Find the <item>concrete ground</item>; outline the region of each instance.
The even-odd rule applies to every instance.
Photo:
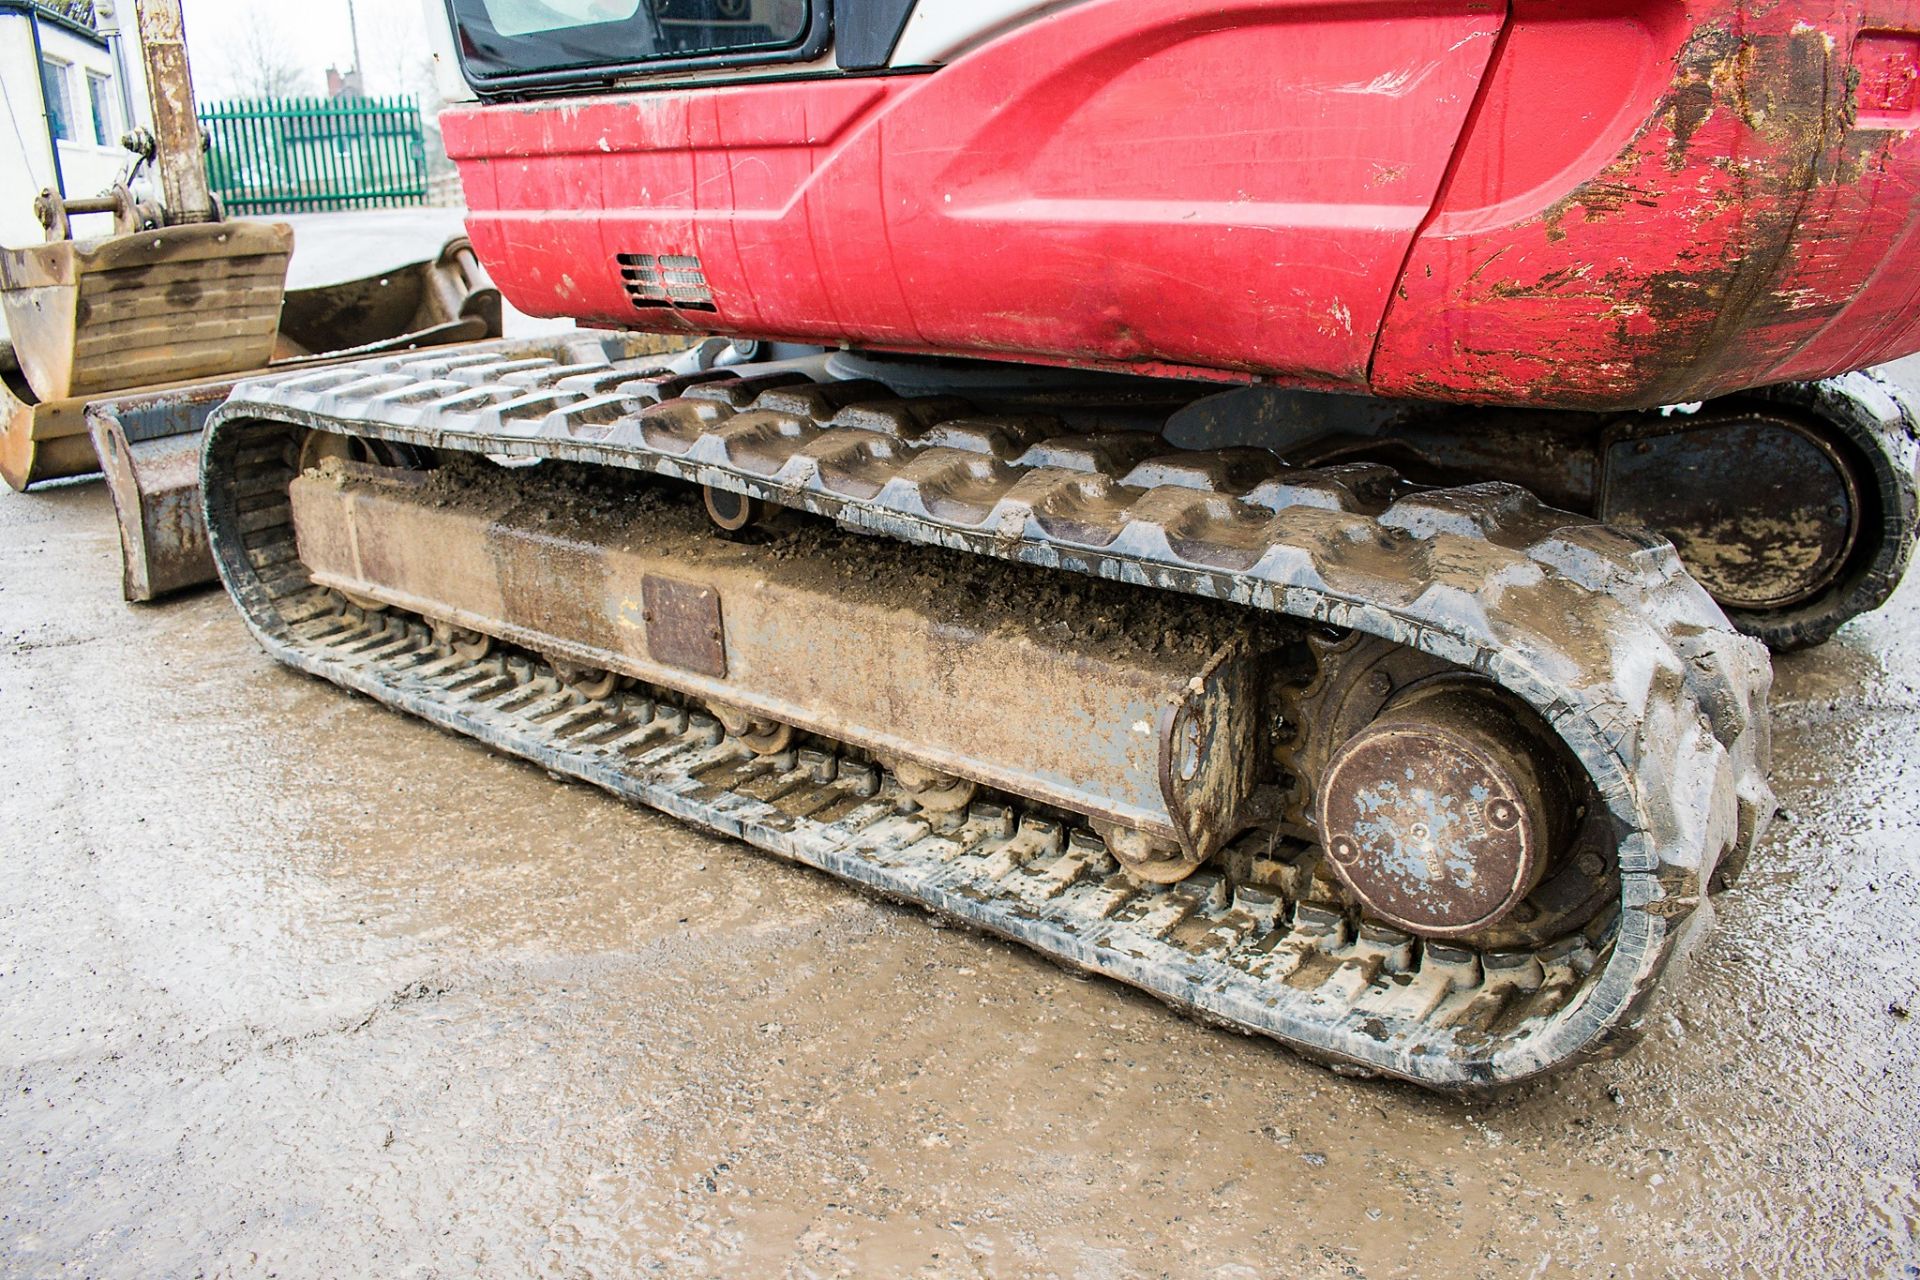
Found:
[[[1190,1023],[1143,998],[571,785],[278,667],[253,644],[220,593],[137,610],[120,604],[112,515],[103,488],[85,483],[0,498],[0,1273],[16,1276],[1411,1276],[1920,1276],[1920,1075],[1916,1074],[1920,861],[1920,581],[1820,651],[1780,661],[1775,705],[1781,816],[1742,884],[1720,900],[1719,928],[1635,1051],[1469,1107],[1396,1085],[1346,1081],[1269,1045]]]

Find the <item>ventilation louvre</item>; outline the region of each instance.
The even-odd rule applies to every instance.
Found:
[[[636,309],[670,308],[679,310],[712,312],[717,310],[699,258],[691,255],[619,254],[616,258],[627,295]]]

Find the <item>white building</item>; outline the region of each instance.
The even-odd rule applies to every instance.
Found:
[[[8,119],[0,129],[0,245],[23,246],[45,239],[32,207],[39,191],[54,187],[72,199],[103,193],[132,159],[118,141],[131,126],[149,121],[132,0],[96,0],[91,4],[60,4],[42,0],[0,0],[0,110]],[[88,219],[76,229],[82,234],[103,234],[111,228],[107,218]]]

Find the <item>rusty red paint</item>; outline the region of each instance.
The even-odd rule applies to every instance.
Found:
[[[1855,99],[1858,105],[1857,122],[1860,128],[1909,130],[1920,124],[1920,35],[1909,31],[1863,31],[1855,45],[1853,64],[1859,80]]]
[[[1798,7],[1754,0],[1441,0],[1413,7],[1366,0],[1087,0],[991,41],[932,74],[637,90],[565,102],[486,106],[447,113],[446,139],[466,178],[475,246],[522,309],[616,323],[1163,371],[1204,371],[1438,399],[1578,407],[1642,406],[1849,370],[1920,348],[1920,156],[1914,149],[1920,10],[1914,0],[1828,0]],[[712,295],[712,309],[636,308],[617,266],[620,254],[686,256]]]
[[[1526,146],[1539,108],[1570,112],[1578,106],[1580,77],[1566,78],[1563,39],[1579,25],[1558,4],[1519,4],[1454,175],[1412,257],[1375,354],[1373,385],[1386,394],[1606,408],[1697,399],[1748,386],[1846,371],[1920,347],[1912,258],[1920,155],[1906,132],[1872,127],[1857,113],[1853,42],[1863,23],[1902,18],[1908,4],[1865,15],[1855,6],[1706,5],[1687,23],[1678,4],[1650,3],[1632,7],[1661,79],[1625,145],[1584,174],[1570,173],[1552,183],[1563,192],[1550,202],[1514,200],[1496,175],[1502,158]],[[1904,37],[1868,42],[1882,94],[1914,46]],[[1546,81],[1568,79],[1573,87],[1542,103]]]

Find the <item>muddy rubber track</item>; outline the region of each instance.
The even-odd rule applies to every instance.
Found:
[[[1838,437],[1860,469],[1872,528],[1862,531],[1870,553],[1832,590],[1797,607],[1773,613],[1731,615],[1744,631],[1761,639],[1777,652],[1791,652],[1824,643],[1845,623],[1884,604],[1904,577],[1914,550],[1916,529],[1920,527],[1920,495],[1916,491],[1916,468],[1920,466],[1920,421],[1913,397],[1872,372],[1857,372],[1818,382],[1781,384],[1752,393],[1756,398],[1810,413]]]
[[[262,643],[284,661],[609,790],[1151,991],[1181,1008],[1358,1068],[1447,1089],[1522,1079],[1615,1044],[1629,1034],[1716,874],[1739,865],[1768,815],[1765,650],[1731,631],[1667,545],[1543,508],[1520,490],[1498,484],[1411,493],[1379,467],[1286,471],[1254,451],[1173,455],[1152,435],[1063,436],[1047,421],[987,417],[954,400],[902,401],[875,384],[723,376],[649,377],[642,361],[615,366],[594,340],[396,359],[241,387],[212,421],[205,462],[209,523],[222,575]],[[855,529],[1250,606],[1386,637],[1486,675],[1536,709],[1582,763],[1615,823],[1621,891],[1610,925],[1530,953],[1484,954],[1426,943],[1204,872],[1173,890],[1149,890],[1118,877],[1098,842],[1037,816],[989,805],[945,835],[872,795],[866,770],[795,757],[777,779],[701,716],[665,718],[648,698],[583,705],[534,661],[500,659],[492,676],[433,647],[423,624],[343,616],[299,568],[286,499],[292,441],[309,427],[480,454],[562,458],[677,477],[817,512]]]

